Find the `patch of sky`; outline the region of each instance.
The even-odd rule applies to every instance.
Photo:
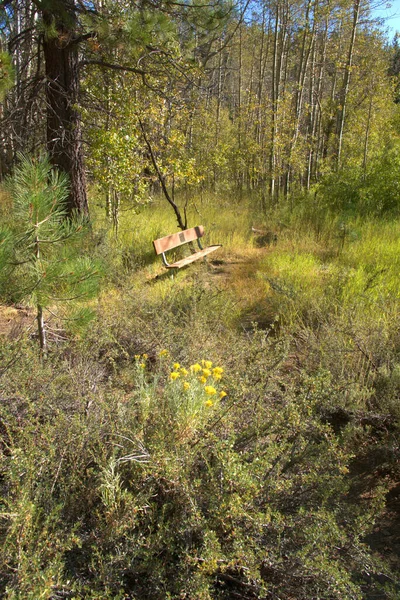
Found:
[[[379,1],[371,2],[371,13],[372,17],[382,20],[382,28],[386,33],[389,39],[392,40],[397,31],[400,35],[400,0],[392,0],[389,2]]]

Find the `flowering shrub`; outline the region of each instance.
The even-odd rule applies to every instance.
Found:
[[[222,367],[213,365],[212,361],[204,359],[197,363],[185,366],[177,362],[172,362],[167,349],[158,353],[156,369],[150,368],[147,354],[135,355],[134,360],[136,387],[139,393],[138,402],[144,422],[161,407],[163,417],[158,431],[167,432],[170,440],[185,440],[206,423],[212,413],[218,408],[219,404],[227,395],[227,391],[221,387],[224,371]]]
[[[385,572],[361,541],[370,530],[384,498],[384,489],[359,505],[349,498],[352,450],[350,431],[337,435],[321,411],[337,392],[335,382],[323,372],[313,376],[285,374],[285,387],[276,367],[265,368],[266,362],[285,358],[285,347],[271,346],[261,354],[259,340],[255,334],[251,346],[237,345],[241,353],[229,366],[229,402],[223,368],[204,361],[181,365],[166,352],[159,355],[137,354],[127,358],[131,385],[121,385],[117,362],[114,380],[98,372],[98,364],[88,358],[74,364],[73,378],[68,362],[39,364],[34,352],[0,379],[2,438],[6,450],[2,456],[2,526],[0,552],[0,596],[8,600],[67,597],[100,600],[187,598],[201,600],[252,599],[256,598],[361,600],[365,567],[373,574]],[[390,600],[398,597],[395,592],[380,597]]]

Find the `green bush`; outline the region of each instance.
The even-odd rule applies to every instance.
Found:
[[[336,598],[362,598],[361,586],[364,571],[377,572],[382,568],[362,545],[362,537],[370,531],[382,505],[383,495],[375,496],[361,507],[349,497],[353,436],[334,429],[325,412],[326,401],[339,393],[336,384],[324,374],[298,377],[291,369],[291,339],[279,341],[261,330],[252,336],[238,336],[223,371],[203,357],[197,361],[178,364],[165,352],[127,356],[110,370],[108,357],[102,365],[94,348],[93,358],[80,356],[79,349],[50,356],[44,366],[27,346],[23,358],[0,379],[2,439],[2,514],[0,568],[3,598],[57,597],[61,592],[75,598],[229,598],[231,593],[251,598],[273,593],[285,598],[323,597]],[[6,365],[11,346],[1,359]]]
[[[20,161],[8,183],[12,204],[12,221],[9,228],[0,233],[0,257],[5,275],[1,279],[0,295],[3,299],[12,298],[14,302],[27,302],[35,307],[39,344],[42,352],[47,351],[47,329],[44,317],[44,310],[52,313],[60,306],[80,303],[93,297],[98,292],[99,268],[87,255],[81,255],[82,245],[77,238],[82,238],[85,224],[77,215],[73,219],[67,218],[66,201],[68,194],[68,184],[65,176],[53,169],[48,159],[44,157],[36,160],[21,156]],[[73,317],[75,321],[90,314],[79,306]]]

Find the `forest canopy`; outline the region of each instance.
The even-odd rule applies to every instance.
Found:
[[[223,0],[212,2],[76,2],[70,0],[3,1],[0,8],[1,92],[4,98],[1,108],[0,177],[10,173],[19,151],[36,154],[47,148],[52,164],[68,174],[70,181],[69,210],[88,214],[87,184],[97,185],[109,214],[117,220],[121,202],[133,206],[147,201],[156,179],[164,179],[172,195],[179,190],[212,189],[258,190],[265,205],[335,178],[340,195],[331,202],[378,212],[398,208],[395,200],[376,198],[377,170],[390,176],[388,165],[397,156],[399,130],[394,97],[399,74],[397,38],[390,45],[372,15],[369,0],[277,0],[231,4]],[[339,189],[346,188],[346,200]]]

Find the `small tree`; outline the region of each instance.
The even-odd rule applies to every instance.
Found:
[[[9,182],[9,188],[13,203],[12,250],[12,259],[9,258],[9,237],[4,231],[4,248],[8,248],[3,254],[7,255],[9,268],[13,275],[12,282],[14,298],[19,301],[27,300],[35,306],[39,341],[41,352],[47,353],[47,340],[44,313],[45,309],[52,311],[62,304],[87,300],[96,293],[99,279],[97,268],[92,260],[78,254],[80,249],[76,242],[83,232],[85,224],[80,217],[67,218],[68,208],[66,203],[69,192],[68,183],[65,175],[54,170],[47,157],[35,160],[21,156],[20,163]]]

